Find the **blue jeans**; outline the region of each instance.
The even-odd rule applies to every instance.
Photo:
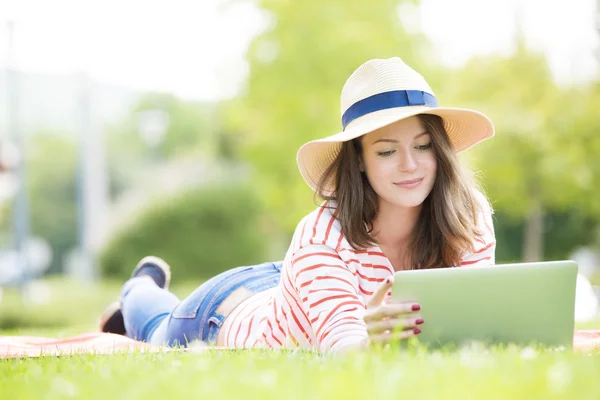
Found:
[[[258,265],[234,268],[212,278],[201,285],[185,299],[181,301],[172,293],[159,287],[150,279],[143,277],[132,278],[125,283],[122,289],[122,312],[128,337],[158,345],[185,346],[192,341],[199,340],[208,343],[215,343],[225,317],[216,312],[219,306],[237,288],[245,288],[254,294],[278,286],[283,262],[269,262]]]

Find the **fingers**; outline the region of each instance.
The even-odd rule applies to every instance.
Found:
[[[369,309],[368,307],[365,313],[364,318],[365,322],[375,321],[383,318],[390,317],[395,318],[402,314],[413,313],[420,310],[420,305],[416,303],[388,303],[375,308]]]
[[[392,288],[394,281],[394,277],[390,276],[381,284],[369,299],[367,303],[367,307],[376,307],[382,304],[388,291]]]
[[[391,298],[386,301],[386,304],[391,304],[412,303],[416,303],[418,302],[414,299],[408,298],[401,298],[403,299],[395,298]]]
[[[387,331],[397,330],[399,331],[409,329],[413,329],[420,325],[424,323],[423,318],[392,318],[384,320],[375,321],[367,325],[367,330],[369,335],[381,333]]]
[[[370,335],[371,342],[374,343],[382,344],[394,341],[406,339],[417,335],[422,332],[419,328],[415,328],[410,330],[396,331],[388,331],[378,334]]]

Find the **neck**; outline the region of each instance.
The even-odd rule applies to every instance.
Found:
[[[421,212],[422,206],[407,208],[398,207],[385,202],[380,202],[377,215],[373,223],[373,237],[377,244],[388,247],[399,248],[403,248],[408,244]]]

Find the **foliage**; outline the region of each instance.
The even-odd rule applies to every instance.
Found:
[[[200,158],[204,161],[210,161],[218,159],[231,159],[231,150],[228,142],[229,138],[227,134],[221,132],[217,104],[179,99],[174,95],[162,93],[147,93],[140,98],[123,120],[107,129],[106,134],[107,155],[113,193],[113,198],[128,188],[135,187],[137,182],[146,172],[148,165],[154,165],[183,156],[190,156]],[[142,116],[147,112],[161,112],[166,118],[162,140],[154,144],[144,142],[141,125]]]
[[[193,278],[208,278],[227,269],[243,265],[250,265],[266,261],[268,240],[261,231],[261,208],[251,188],[224,186],[204,187],[187,192],[151,207],[132,223],[114,236],[100,254],[100,268],[105,276],[127,278],[138,261],[146,255],[154,255],[163,258],[171,265],[174,275],[178,279]]]
[[[473,149],[475,165],[481,170],[487,193],[493,199],[497,208],[512,216],[525,217],[540,199],[544,210],[563,211],[572,207],[587,205],[586,209],[591,211],[592,196],[600,194],[597,186],[590,185],[591,176],[600,166],[592,150],[600,145],[600,141],[597,137],[598,124],[590,106],[586,107],[591,97],[574,89],[556,86],[543,56],[527,52],[521,45],[511,57],[489,57],[473,60],[456,73],[456,77],[445,88],[445,95],[461,105],[481,110],[491,117],[496,127],[496,136]],[[588,148],[590,141],[594,146]]]
[[[595,230],[598,223],[597,219],[584,214],[577,210],[570,210],[566,212],[548,212],[544,217],[544,260],[568,260],[575,249],[582,246],[594,246],[597,240]],[[497,241],[496,256],[496,263],[520,262],[523,250],[524,221],[506,214],[502,211],[496,211],[494,218],[494,227]]]
[[[26,150],[28,195],[29,199],[31,234],[45,238],[53,249],[54,257],[49,272],[60,272],[64,254],[77,245],[77,198],[78,144],[69,135],[53,132],[33,132],[29,137]],[[180,152],[196,150],[205,157],[219,157],[221,151],[225,153],[229,152],[227,139],[215,134],[216,125],[214,105],[181,100],[171,95],[161,94],[148,94],[140,99],[126,119],[109,131],[107,137],[111,190],[113,195],[135,184],[136,171],[144,165],[143,160],[150,156],[150,152],[142,141],[138,131],[138,112],[146,110],[163,110],[169,117],[169,125],[162,145],[156,155],[163,157],[176,157]],[[3,215],[2,224],[3,230],[9,231],[12,223],[11,211],[9,206]]]
[[[203,150],[206,155],[212,154],[216,147],[215,131],[216,127],[216,105],[194,101],[182,100],[171,94],[155,93],[148,93],[141,97],[133,107],[123,122],[111,128],[109,144],[112,151],[126,153],[130,156],[135,155],[142,158],[151,152],[144,140],[140,131],[141,116],[144,111],[156,111],[163,112],[167,118],[163,139],[158,145],[155,156],[159,158],[168,158],[173,157],[182,152],[189,151],[190,148]]]
[[[27,181],[30,224],[30,234],[44,238],[53,249],[53,260],[50,268],[51,272],[60,271],[63,257],[77,242],[77,219],[76,192],[77,146],[75,142],[63,136],[48,132],[36,134],[35,139],[30,141],[26,155],[27,169]],[[3,224],[11,223],[11,219],[4,219]]]

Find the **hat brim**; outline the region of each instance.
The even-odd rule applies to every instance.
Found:
[[[351,140],[406,118],[422,114],[430,114],[442,117],[445,129],[456,152],[460,152],[470,148],[484,140],[491,138],[494,134],[494,125],[488,117],[477,111],[459,108],[418,106],[387,109],[373,112],[355,120],[343,131],[328,137],[307,142],[297,152],[297,163],[302,177],[315,192],[322,175],[335,159],[340,151],[343,142]],[[332,194],[335,188],[332,181],[326,183],[323,189],[324,194]]]

